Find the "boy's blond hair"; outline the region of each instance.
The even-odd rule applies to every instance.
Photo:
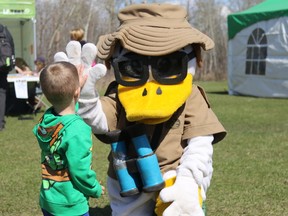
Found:
[[[40,75],[40,83],[42,90],[46,97],[49,102],[54,106],[66,106],[70,105],[74,97],[76,90],[80,87],[79,80],[78,72],[76,67],[72,63],[61,61],[63,62],[57,62],[49,65],[43,69]]]
[[[76,28],[70,31],[70,39],[73,40],[79,41],[83,40],[84,36],[84,30],[81,28]]]

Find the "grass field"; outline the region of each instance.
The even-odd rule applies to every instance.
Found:
[[[288,215],[288,129],[288,99],[269,99],[249,97],[233,96],[227,95],[226,82],[207,82],[201,84],[206,90],[213,109],[229,133],[224,141],[214,146],[214,173],[211,186],[208,192],[207,206],[208,210],[208,216],[283,216]],[[41,115],[40,112],[33,120],[20,120],[16,117],[7,117],[6,129],[0,133],[0,216],[33,216],[41,215],[38,205],[38,191],[41,177],[38,145],[32,133],[32,129]],[[107,163],[106,157],[110,148],[94,139],[94,159],[93,163],[99,179],[105,183]],[[91,215],[104,216],[110,213],[107,194],[101,198],[91,200]]]

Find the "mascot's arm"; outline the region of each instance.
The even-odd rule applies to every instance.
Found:
[[[101,102],[98,97],[96,97],[92,99],[82,99],[80,96],[79,103],[79,108],[78,113],[84,120],[88,125],[90,125],[94,134],[102,134],[108,131],[108,125],[106,117],[103,111]]]
[[[188,145],[184,150],[184,152],[180,160],[180,164],[178,168],[180,169],[183,168],[190,170],[195,180],[198,185],[203,187],[205,193],[207,192],[208,186],[209,188],[213,172],[212,160],[213,152],[213,148],[212,144],[213,140],[213,135],[209,135],[211,136],[201,136],[193,138],[188,140]]]
[[[82,87],[79,100],[79,108],[78,113],[84,120],[87,124],[91,126],[93,133],[98,134],[104,133],[108,131],[108,126],[106,117],[102,109],[101,103],[99,99],[99,95],[96,89],[96,82],[100,79],[105,75],[107,70],[104,64],[97,64],[92,67],[92,65],[96,57],[97,53],[97,48],[94,44],[90,43],[86,43],[81,50],[81,44],[77,41],[70,41],[66,47],[66,53],[62,52],[59,52],[54,55],[54,61],[67,61],[77,66],[82,65],[83,69],[83,75],[87,77],[86,81]]]
[[[213,136],[208,136],[201,136],[193,138],[188,140],[188,146],[184,150],[184,152],[180,160],[180,164],[177,168],[176,173],[176,179],[174,184],[170,187],[166,187],[160,192],[160,196],[161,200],[165,203],[172,203],[163,211],[163,216],[191,215],[196,216],[204,216],[204,213],[202,209],[202,200],[207,199],[205,194],[210,184],[211,179],[213,170],[212,166],[212,162],[213,148],[212,146]],[[164,179],[171,179],[171,172],[167,175],[168,173],[164,174]],[[157,212],[156,208],[157,215],[162,215]]]
[[[102,64],[96,64],[93,68],[92,65],[94,59],[95,59],[97,52],[97,48],[94,44],[90,46],[85,46],[85,44],[82,49],[81,57],[84,68],[84,75],[85,71],[88,76],[86,81],[81,90],[79,101],[79,108],[78,113],[84,120],[88,125],[90,125],[94,134],[100,134],[108,131],[108,126],[106,117],[102,109],[101,101],[99,99],[99,95],[96,89],[96,82],[106,74],[106,66]]]

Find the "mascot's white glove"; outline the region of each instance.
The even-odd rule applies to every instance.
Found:
[[[175,183],[171,186],[163,189],[160,193],[160,198],[164,203],[173,202],[166,209],[163,213],[163,216],[205,216],[201,206],[200,202],[203,202],[199,196],[199,186],[195,181],[191,173],[188,169],[183,168],[181,169],[177,169],[177,175]]]
[[[66,47],[66,53],[62,52],[57,52],[54,56],[54,61],[67,61],[77,66],[81,65],[84,67],[83,76],[87,75],[87,79],[81,90],[79,101],[79,107],[78,114],[84,119],[86,123],[90,125],[92,128],[93,133],[105,133],[108,129],[107,120],[103,111],[101,103],[99,99],[99,95],[96,89],[96,82],[106,74],[107,69],[105,65],[97,63],[96,65],[92,66],[97,54],[97,48],[94,44],[90,43],[86,43],[81,50],[81,44],[77,41],[70,41]]]
[[[94,44],[90,43],[86,43],[81,50],[81,44],[77,41],[71,41],[67,44],[66,49],[67,55],[63,52],[59,52],[54,55],[54,62],[61,61],[68,61],[76,66],[83,65],[84,69],[83,75],[88,75],[87,79],[84,85],[81,90],[80,99],[91,99],[99,96],[96,90],[95,86],[97,81],[105,75],[107,70],[104,64],[97,64],[92,67],[92,65],[96,57],[97,53],[97,48]]]
[[[213,172],[212,160],[213,152],[213,148],[212,143],[214,138],[212,134],[208,136],[201,136],[193,138],[188,140],[188,145],[184,150],[184,152],[180,160],[180,164],[178,168],[181,169],[181,168],[185,168],[191,171],[193,177],[198,185],[203,187],[205,192],[207,192],[208,186],[209,188]],[[205,200],[206,196],[202,198]]]
[[[184,152],[180,160],[180,164],[177,168],[176,175],[176,180],[174,184],[170,187],[164,188],[160,193],[160,197],[164,203],[171,202],[173,203],[163,212],[163,216],[204,216],[204,213],[202,209],[202,200],[206,199],[205,193],[210,184],[211,179],[213,170],[212,166],[212,162],[213,146],[212,148],[213,135],[193,138],[188,141],[188,146],[184,150]]]

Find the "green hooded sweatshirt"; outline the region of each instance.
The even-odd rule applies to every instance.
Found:
[[[89,209],[88,197],[93,197],[97,198],[101,196],[102,188],[96,178],[96,173],[91,169],[92,155],[92,136],[91,128],[78,115],[74,114],[60,116],[54,113],[53,108],[49,108],[45,113],[37,125],[33,128],[33,132],[37,138],[41,151],[42,177],[42,181],[40,193],[40,206],[51,214],[59,216],[73,216],[85,214]]]

